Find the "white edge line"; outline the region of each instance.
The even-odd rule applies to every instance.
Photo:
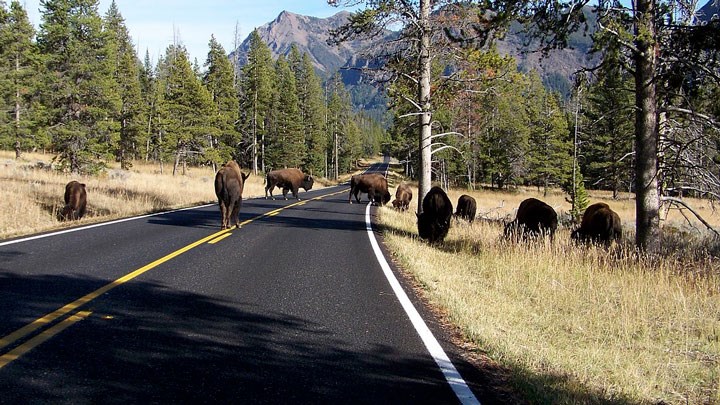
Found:
[[[28,241],[50,237],[94,228],[109,225],[140,219],[156,216],[182,211],[206,207],[216,205],[216,203],[202,205],[173,210],[138,216],[126,218],[84,226],[76,228],[63,230],[45,234],[37,235],[19,239],[4,242],[0,242],[0,247],[3,246],[20,243]]]
[[[448,383],[462,404],[474,404],[479,405],[480,403],[455,367],[410,300],[392,271],[380,248],[373,232],[370,217],[370,211],[371,203],[368,203],[365,214],[366,228],[370,241],[378,261],[392,289],[426,347],[443,374]]]

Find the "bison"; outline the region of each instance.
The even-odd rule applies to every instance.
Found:
[[[521,202],[516,215],[516,219],[507,224],[504,231],[506,237],[521,236],[525,237],[532,236],[548,235],[552,238],[557,227],[558,223],[558,219],[557,214],[553,208],[544,202],[534,198],[529,198]]]
[[[402,211],[407,210],[412,199],[412,191],[408,185],[403,183],[398,186],[396,190],[395,200],[392,202],[392,206]]]
[[[352,196],[354,195],[358,203],[360,203],[360,199],[359,192],[367,193],[368,197],[372,204],[383,205],[390,201],[391,196],[388,190],[388,185],[387,180],[381,173],[371,173],[367,174],[364,174],[352,176],[350,183],[350,193],[348,199],[349,203],[352,204]]]
[[[422,206],[423,212],[420,214],[416,214],[418,219],[418,230],[420,238],[426,239],[431,243],[440,242],[444,240],[449,230],[453,209],[452,204],[446,193],[440,187],[434,186],[429,191],[423,199]]]
[[[475,199],[468,195],[461,195],[458,201],[457,208],[455,214],[456,217],[464,219],[472,223],[475,218],[477,208],[477,204]]]
[[[622,225],[619,215],[615,212],[605,203],[597,203],[588,207],[585,211],[582,218],[580,227],[571,233],[571,239],[581,241],[587,243],[602,243],[609,246],[613,240],[619,242],[622,236]]]
[[[230,223],[234,222],[235,226],[239,228],[240,224],[238,215],[242,204],[242,195],[244,186],[244,182],[249,176],[249,172],[247,175],[241,172],[239,165],[232,159],[217,171],[215,178],[215,192],[218,199],[222,220],[221,229],[227,229],[231,227]]]
[[[282,189],[284,199],[287,200],[287,192],[291,191],[293,196],[299,201],[298,191],[301,186],[305,191],[309,191],[312,187],[314,183],[313,177],[309,175],[305,175],[300,169],[294,168],[289,168],[270,171],[266,176],[265,199],[268,197],[268,192],[273,200],[275,199],[272,193],[273,190],[276,186]]]
[[[65,205],[62,210],[60,216],[60,220],[76,220],[82,218],[86,211],[87,198],[86,189],[86,185],[73,180],[68,183],[65,188],[64,199]]]

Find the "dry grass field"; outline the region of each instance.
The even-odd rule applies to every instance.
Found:
[[[709,235],[698,221],[677,210],[663,213],[665,255],[659,258],[641,257],[633,250],[634,201],[629,198],[614,201],[605,193],[591,193],[591,203],[605,201],[621,216],[625,232],[623,242],[610,249],[576,246],[570,242],[569,205],[559,192],[544,196],[535,189],[514,192],[449,190],[448,195],[455,205],[461,193],[472,195],[478,202],[478,219],[472,224],[455,220],[444,243],[433,247],[418,239],[415,212],[418,200],[412,200],[410,212],[397,212],[388,205],[380,210],[380,219],[387,244],[395,259],[415,282],[425,299],[441,312],[471,346],[507,371],[514,386],[530,403],[553,404],[659,403],[688,404],[720,403],[720,266],[716,260],[718,240]],[[514,212],[522,199],[535,197],[550,203],[563,219],[554,241],[545,240],[515,244],[502,239],[503,221],[514,219]],[[705,220],[717,227],[720,223],[720,215],[708,201],[693,200],[689,202]]]
[[[217,203],[214,191],[214,172],[210,167],[188,167],[185,175],[172,176],[172,166],[166,164],[162,175],[159,165],[135,162],[131,170],[127,171],[112,167],[99,176],[78,176],[62,173],[49,169],[52,155],[26,153],[19,161],[15,161],[13,152],[0,151],[0,185],[3,191],[3,197],[0,201],[0,239],[84,224],[208,203]],[[86,184],[88,196],[88,209],[85,217],[78,221],[64,222],[59,221],[56,214],[64,206],[63,197],[65,185],[72,179]],[[252,176],[247,180],[243,196],[245,198],[264,196],[263,176]],[[323,187],[318,181],[314,188]]]

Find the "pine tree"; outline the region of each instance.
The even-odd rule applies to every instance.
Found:
[[[169,113],[165,115],[164,124],[164,142],[170,149],[174,157],[173,176],[177,173],[179,164],[182,163],[184,168],[189,155],[194,155],[199,163],[208,161],[204,154],[209,149],[211,141],[210,136],[214,130],[212,126],[213,118],[217,114],[210,94],[204,87],[192,68],[185,47],[177,45],[170,45],[167,49],[163,65],[164,73],[164,102]]]
[[[298,95],[302,128],[305,138],[306,159],[303,163],[304,169],[312,174],[325,174],[325,156],[328,144],[325,132],[325,107],[321,82],[315,71],[309,56],[306,52],[298,67],[299,71],[295,74],[298,78],[296,82]]]
[[[213,35],[209,43],[209,51],[205,65],[206,71],[203,77],[203,84],[210,93],[216,108],[217,115],[214,125],[217,131],[214,135],[216,139],[211,146],[217,155],[211,159],[216,163],[224,162],[236,155],[240,139],[240,135],[236,128],[239,114],[239,101],[236,89],[234,85],[234,69],[222,46],[218,43]]]
[[[118,9],[114,0],[106,13],[104,20],[108,39],[107,44],[113,52],[111,56],[114,70],[113,75],[120,94],[121,105],[116,114],[116,119],[119,123],[119,141],[115,150],[115,159],[120,162],[122,169],[129,169],[132,165],[131,160],[138,157],[139,145],[144,139],[144,124],[146,120],[146,109],[141,91],[139,66],[136,53],[123,18]]]
[[[299,119],[300,113],[295,76],[286,59],[281,55],[275,63],[276,87],[274,95],[269,140],[267,136],[266,167],[271,169],[301,167],[305,157],[305,139]]]
[[[253,173],[257,174],[258,169],[265,171],[265,138],[267,134],[267,125],[270,117],[274,88],[275,74],[272,56],[270,50],[260,37],[256,29],[250,36],[250,41],[247,64],[243,67],[241,86],[242,91],[241,108],[243,114],[244,132],[248,135],[246,141],[251,154]]]
[[[7,148],[14,148],[16,159],[20,157],[23,150],[47,146],[49,141],[41,127],[42,109],[39,102],[40,82],[41,74],[40,70],[41,62],[36,45],[33,41],[35,31],[28,18],[26,11],[18,1],[12,1],[9,10],[5,9],[4,3],[0,1],[0,96],[2,100],[1,108],[11,114],[0,117],[0,145]]]
[[[330,156],[328,160],[332,169],[332,178],[337,179],[341,173],[349,172],[352,168],[355,161],[361,156],[362,148],[359,131],[352,109],[349,95],[338,73],[337,74],[330,80],[327,107],[327,130],[330,148]]]
[[[529,83],[524,95],[526,102],[526,111],[528,111],[528,127],[531,128],[527,154],[528,174],[528,180],[535,185],[543,187],[545,194],[551,184],[561,185],[568,179],[572,171],[572,165],[571,146],[567,119],[561,108],[557,95],[549,93],[542,84],[539,76],[534,72],[530,72]]]
[[[107,39],[102,30],[102,20],[97,11],[97,0],[45,0],[40,2],[43,8],[42,22],[38,36],[39,49],[46,55],[46,67],[49,72],[44,101],[50,113],[50,132],[61,162],[73,172],[94,172],[104,165],[102,160],[110,156],[116,142],[117,124],[112,118],[120,108],[120,98],[116,90],[110,49],[106,45]]]

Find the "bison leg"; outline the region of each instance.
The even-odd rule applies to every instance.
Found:
[[[291,190],[293,195],[297,200],[301,200],[298,195],[299,189],[300,188],[296,188],[294,186]]]
[[[232,211],[230,216],[230,220],[228,222],[228,229],[230,226],[230,221],[233,221],[236,228],[240,228],[239,213],[242,204],[242,200],[241,198],[232,204]]]
[[[226,217],[227,219],[226,208],[225,203],[222,201],[219,202],[219,207],[221,214],[221,230],[223,230],[227,228],[226,224],[227,222]]]
[[[270,196],[272,200],[276,200],[275,199],[272,193],[275,187],[274,185],[267,184],[265,191],[265,199],[267,199],[268,191],[270,195]]]

